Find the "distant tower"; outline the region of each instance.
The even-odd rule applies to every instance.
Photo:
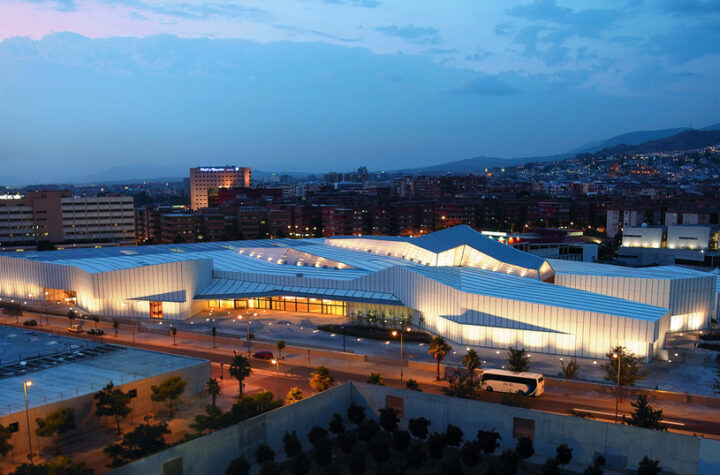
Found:
[[[223,166],[225,167],[199,167],[190,169],[190,187],[191,209],[195,210],[208,207],[208,189],[219,188],[249,188],[251,185],[251,169],[247,167]]]

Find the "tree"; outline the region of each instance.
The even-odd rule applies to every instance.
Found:
[[[95,470],[87,468],[85,462],[74,464],[71,459],[65,456],[59,455],[52,458],[46,463],[33,465],[28,463],[23,463],[11,474],[16,475],[93,475]]]
[[[319,366],[316,370],[311,373],[310,386],[318,392],[321,392],[326,390],[333,385],[335,381],[333,376],[328,368],[324,366]]]
[[[221,409],[216,406],[210,405],[206,405],[206,414],[199,414],[194,417],[194,422],[188,426],[198,435],[203,435],[211,433],[221,429],[230,424],[228,413],[224,413]]]
[[[428,354],[432,355],[436,360],[436,380],[440,380],[440,363],[447,355],[452,349],[450,345],[446,343],[443,337],[439,336],[436,336],[431,339],[428,349]]]
[[[235,354],[232,360],[228,371],[230,376],[238,380],[239,384],[239,397],[243,396],[243,383],[244,379],[250,375],[252,371],[250,364],[247,358],[239,354]]]
[[[584,470],[583,475],[603,475],[603,471],[600,467],[604,466],[607,463],[602,455],[596,456],[592,465],[588,467]]]
[[[329,431],[336,435],[343,433],[346,429],[342,418],[339,414],[335,413],[331,419],[329,423]]]
[[[57,454],[59,451],[60,440],[63,435],[76,428],[74,418],[74,410],[68,407],[63,407],[52,411],[44,418],[36,418],[37,427],[35,433],[40,437],[55,437]]]
[[[281,475],[282,473],[278,465],[274,462],[268,462],[260,466],[260,475]]]
[[[626,425],[647,428],[664,431],[667,430],[667,426],[661,424],[663,417],[662,410],[655,410],[649,403],[646,394],[640,394],[636,402],[631,402],[631,404],[634,409],[629,417],[623,415],[623,421]]]
[[[346,453],[350,453],[357,444],[357,439],[353,432],[347,432],[347,431],[340,434],[337,439],[338,446]]]
[[[112,444],[104,448],[104,453],[112,458],[112,467],[116,467],[130,461],[141,458],[159,451],[167,447],[164,436],[170,433],[165,422],[154,425],[150,424],[140,424],[132,431],[123,435],[121,442],[117,444]]]
[[[660,462],[657,460],[650,460],[646,455],[641,461],[638,466],[637,475],[658,475],[661,471]]]
[[[172,335],[173,341],[173,345],[176,345],[176,341],[177,327],[176,328],[173,324],[170,329]]]
[[[477,465],[480,461],[480,452],[479,443],[475,440],[471,440],[464,443],[461,450],[461,456],[463,461],[467,466],[472,467]]]
[[[476,438],[478,442],[480,450],[488,456],[494,452],[496,448],[500,447],[499,440],[501,440],[500,434],[494,428],[488,431],[482,430],[478,430]]]
[[[418,418],[411,418],[408,422],[408,428],[411,433],[415,438],[423,440],[427,437],[428,433],[428,428],[431,424],[431,421],[423,417]]]
[[[428,450],[431,458],[436,459],[441,459],[443,455],[444,450],[446,443],[444,435],[437,432],[433,432],[428,438]]]
[[[328,437],[328,431],[323,428],[319,426],[313,426],[307,436],[309,441],[313,446],[317,447],[317,446],[326,442]]]
[[[226,475],[250,475],[250,464],[245,458],[241,456],[236,458],[231,461],[225,472]]]
[[[559,475],[560,471],[558,461],[555,459],[547,459],[541,468],[541,475]]]
[[[508,352],[508,358],[509,370],[513,372],[526,372],[529,370],[530,360],[530,356],[525,349],[526,348],[518,349],[513,347],[509,347]]]
[[[114,417],[116,422],[117,434],[121,434],[119,421],[122,416],[123,420],[132,410],[129,406],[131,399],[129,394],[115,388],[112,382],[111,382],[93,396],[95,400],[96,408],[95,415],[99,417],[105,416]]]
[[[273,449],[269,445],[264,443],[257,447],[255,451],[255,457],[258,464],[262,465],[269,462],[273,462],[275,457],[275,453]]]
[[[576,358],[572,358],[566,365],[563,359],[561,359],[561,371],[563,375],[566,379],[572,379],[576,378],[580,371],[577,362]]]
[[[294,475],[305,475],[309,474],[312,466],[309,458],[305,453],[300,453],[292,458],[291,465],[291,470]]]
[[[516,451],[522,459],[526,459],[531,457],[535,453],[533,445],[533,441],[529,437],[523,436],[518,439],[516,446]]]
[[[410,443],[410,435],[408,431],[400,430],[393,432],[392,439],[391,443],[394,449],[401,452],[407,449]]]
[[[348,459],[348,468],[351,475],[357,475],[361,474],[365,472],[366,456],[364,451],[353,451],[350,455]]]
[[[169,402],[170,416],[174,416],[174,402],[184,391],[187,383],[179,376],[173,376],[164,380],[159,386],[153,385],[151,387],[152,394],[151,395],[151,400],[155,402],[162,402],[167,401]]]
[[[463,431],[459,427],[449,423],[444,433],[444,437],[447,445],[456,447],[460,445],[461,442],[464,435]]]
[[[211,378],[206,382],[207,393],[211,396],[212,400],[212,406],[216,406],[216,400],[221,391],[221,386],[216,378]]]
[[[381,374],[379,373],[372,372],[368,378],[366,382],[369,384],[372,384],[381,386],[385,386],[385,382]]]
[[[463,356],[462,364],[468,371],[469,376],[469,380],[472,384],[475,369],[480,368],[481,364],[478,354],[474,349],[469,349],[464,357]]]
[[[568,445],[563,443],[557,446],[556,451],[556,455],[555,459],[559,465],[564,466],[570,463],[572,459],[572,449]]]
[[[420,389],[417,381],[413,379],[408,379],[405,383],[406,390],[407,389],[413,391],[422,392],[422,389]]]
[[[285,340],[278,340],[276,344],[278,351],[278,359],[282,359],[282,351],[285,347],[286,349],[286,344]]]
[[[601,367],[605,372],[605,379],[616,384],[618,383],[618,364],[620,364],[620,372],[619,385],[620,393],[622,396],[622,387],[629,385],[633,385],[639,380],[645,379],[646,373],[640,371],[638,367],[638,359],[633,353],[624,347],[618,346],[606,353],[607,361]],[[619,359],[613,356],[618,354]]]
[[[498,466],[499,473],[502,473],[504,475],[513,475],[517,473],[518,465],[519,461],[517,452],[509,449],[507,449],[502,452],[498,458],[499,468]]]
[[[116,338],[118,335],[118,329],[120,325],[119,319],[115,318],[112,321],[112,326],[114,330]]]
[[[297,436],[296,431],[293,430],[292,432],[285,431],[282,440],[284,450],[288,458],[291,458],[302,451],[302,446]]]
[[[235,424],[268,411],[275,409],[282,406],[282,400],[273,399],[273,393],[266,391],[262,391],[249,396],[243,396],[230,408],[230,423]]]
[[[365,418],[365,407],[361,406],[351,403],[347,410],[347,419],[358,427],[364,420]]]
[[[69,319],[70,325],[72,325],[73,321],[76,317],[76,313],[75,311],[71,309],[66,313],[67,318]]]
[[[215,348],[216,346],[216,340],[217,330],[215,326],[213,325],[211,329],[212,343],[212,347]]]
[[[468,399],[475,399],[477,396],[477,391],[480,385],[480,381],[471,381],[471,373],[463,373],[459,371],[454,371],[452,375],[448,375],[443,379],[448,382],[448,387],[442,387],[441,390],[444,394],[449,396]]]
[[[285,403],[286,405],[294,403],[299,401],[303,399],[304,395],[302,391],[299,387],[292,387],[288,392],[285,399]]]
[[[369,452],[374,459],[378,464],[383,464],[389,459],[390,455],[389,446],[388,442],[385,437],[377,437],[370,442]]]
[[[358,427],[358,439],[366,442],[372,439],[376,436],[380,429],[379,425],[376,421],[372,420],[368,420],[361,423]]]
[[[94,327],[97,328],[97,325],[100,319],[101,318],[97,315],[94,315],[91,317],[94,322]]]
[[[12,435],[11,429],[0,424],[0,457],[5,455],[12,450],[14,446],[9,442]]]
[[[419,470],[424,464],[426,460],[426,455],[425,451],[422,446],[416,444],[412,444],[405,453],[405,462],[408,467],[414,469]]]
[[[392,432],[397,429],[399,420],[397,412],[394,408],[384,408],[379,411],[380,412],[379,417],[380,424],[386,432]]]

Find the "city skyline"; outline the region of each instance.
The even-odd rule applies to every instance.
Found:
[[[686,126],[703,127],[716,122],[720,8],[709,2],[614,2],[597,9],[591,2],[514,2],[505,6],[491,2],[454,4],[453,8],[367,0],[342,2],[230,2],[173,4],[153,2],[0,2],[0,109],[0,152],[6,165],[5,185],[65,181],[133,163],[167,167],[169,177],[200,163],[235,163],[261,170],[320,172],[366,165],[370,169],[400,169],[481,156],[511,157],[553,155],[624,132]]]

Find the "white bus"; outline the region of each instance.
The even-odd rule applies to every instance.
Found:
[[[521,394],[529,396],[540,396],[544,390],[544,380],[543,375],[535,373],[529,373],[525,372],[517,373],[505,370],[489,369],[483,371],[481,378],[481,387],[490,392],[494,391]]]

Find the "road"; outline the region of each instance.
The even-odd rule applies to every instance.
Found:
[[[278,370],[270,361],[252,359],[254,372],[246,381],[246,390],[251,392],[263,389],[284,396],[291,387],[299,387],[306,393],[312,392],[309,383],[310,374],[319,364],[330,368],[336,382],[357,381],[365,382],[371,372],[381,372],[388,386],[400,386],[399,364],[388,360],[374,358],[371,362],[350,361],[339,352],[287,348]],[[98,337],[67,332],[68,321],[66,317],[44,316],[42,320],[50,323],[32,329],[151,350],[207,359],[213,362],[213,375],[223,378],[223,393],[234,393],[238,391],[238,382],[230,379],[226,371],[235,351],[246,352],[245,342],[241,340],[217,337],[215,349],[209,336],[185,332],[176,334],[176,345],[168,334],[136,332],[134,345],[128,325],[121,325],[117,338],[109,322],[100,322],[98,327],[105,330],[106,336]],[[590,413],[593,419],[613,422],[615,415],[615,393],[612,387],[546,378],[545,394],[531,400],[531,409],[567,415],[572,410]],[[686,399],[686,395],[649,390],[645,392],[654,408],[663,410],[664,420],[671,431],[720,438],[720,400],[706,402],[712,398],[705,398],[702,404]],[[416,379],[424,392],[439,393],[446,383],[435,381],[434,372],[426,368],[405,368],[405,381],[410,378]],[[501,394],[481,391],[479,400],[500,404]],[[625,397],[620,405],[619,416],[631,413],[631,397]],[[253,349],[271,349],[277,351],[272,345],[253,342]],[[14,319],[5,319],[5,325],[14,326]],[[26,312],[25,319],[38,317]],[[93,322],[87,322],[86,329],[94,326]]]

